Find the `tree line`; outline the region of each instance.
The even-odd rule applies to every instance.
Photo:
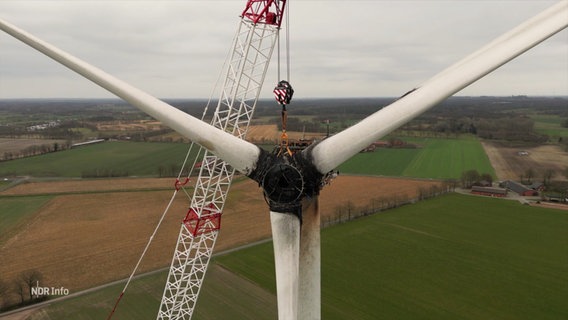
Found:
[[[462,172],[461,177],[461,187],[468,189],[473,186],[480,185],[484,183],[490,186],[493,184],[493,176],[488,173],[479,173],[476,169],[473,169]]]
[[[435,184],[428,187],[419,187],[417,188],[415,197],[411,197],[405,194],[401,195],[391,195],[372,198],[366,203],[362,205],[356,205],[353,201],[349,200],[334,208],[334,214],[330,216],[322,217],[321,225],[324,227],[346,222],[363,217],[379,213],[384,211],[420,201],[436,197],[446,193],[455,191],[458,182],[454,180],[446,180],[439,184]]]
[[[33,288],[39,285],[44,286],[43,282],[43,274],[39,271],[35,269],[30,269],[22,272],[14,279],[10,283],[4,279],[0,278],[0,311],[6,311],[22,307],[47,300],[47,296],[39,296],[33,295],[32,288]]]
[[[51,144],[32,145],[18,151],[7,151],[0,155],[0,161],[7,161],[22,158],[34,156],[55,152],[66,150],[70,148],[72,142],[68,141],[65,143],[55,142]]]

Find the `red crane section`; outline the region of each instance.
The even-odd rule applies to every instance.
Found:
[[[248,18],[252,23],[256,24],[261,23],[278,26],[280,28],[285,7],[286,3],[286,0],[249,0],[246,5],[245,9],[243,11],[241,16],[244,18]]]

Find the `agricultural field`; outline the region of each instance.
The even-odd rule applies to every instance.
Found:
[[[52,146],[55,144],[63,145],[67,142],[65,140],[49,139],[14,139],[0,138],[0,148],[1,152],[0,159],[6,153],[16,153],[27,148],[32,146],[36,146],[47,145]]]
[[[277,318],[276,297],[256,284],[212,262],[207,272],[207,279],[201,291],[199,306],[195,312],[193,319],[219,319],[268,320]],[[119,283],[96,291],[92,293],[52,304],[48,307],[40,310],[33,314],[30,320],[60,319],[106,319],[117,298],[124,287],[124,283]],[[155,319],[159,307],[164,285],[167,277],[167,269],[132,281],[113,317],[117,319],[134,319],[138,320]]]
[[[440,319],[463,318],[562,319],[568,316],[568,310],[559,302],[567,299],[566,257],[561,248],[567,248],[566,215],[558,210],[539,209],[510,202],[452,195],[372,216],[324,230],[323,308],[325,319],[377,319],[377,314],[389,319],[422,317]],[[0,192],[0,280],[11,281],[30,266],[41,271],[47,284],[62,285],[74,292],[124,278],[129,275],[172,193],[173,179],[147,178],[176,175],[188,149],[188,144],[112,141],[65,151],[0,163],[0,177],[25,176],[59,178],[63,180],[43,182],[38,178]],[[456,134],[460,139],[404,138],[407,142],[419,145],[417,149],[379,149],[372,153],[360,153],[339,168],[341,175],[321,192],[322,225],[330,225],[342,221],[353,211],[369,210],[395,199],[409,200],[416,197],[420,189],[439,188],[439,179],[458,179],[463,171],[473,169],[501,178],[504,171],[526,170],[526,165],[504,156],[508,149],[495,145],[493,154],[476,139]],[[271,243],[215,258],[195,319],[275,319],[276,307]],[[257,184],[239,176],[232,187],[223,217],[223,230],[217,243],[216,252],[266,239],[271,235],[265,201]],[[99,319],[105,317],[123,286],[118,284],[89,295],[54,304],[36,313],[31,319]],[[166,273],[157,273],[133,282],[116,319],[154,319],[162,292]],[[140,270],[144,272],[168,267],[181,220],[187,211],[187,198],[180,192]],[[530,149],[531,156],[522,159],[541,166],[559,168],[568,162],[568,156],[554,145]],[[160,124],[147,119],[127,122],[120,128],[120,121],[96,129],[115,134],[143,131],[149,128],[160,132]],[[274,124],[253,126],[248,137],[257,142],[272,140],[280,135]],[[558,130],[556,120],[542,117],[535,121],[537,130]],[[83,176],[108,176],[133,176],[129,179],[74,179]],[[177,133],[147,138],[178,141]],[[302,138],[302,132],[289,132],[290,138]],[[81,129],[84,135],[95,134],[91,129]],[[323,134],[305,133],[306,139]],[[301,120],[318,120],[309,114]],[[518,173],[510,173],[511,178],[518,179]],[[518,164],[516,169],[504,167]],[[0,188],[9,185],[0,181]]]
[[[147,191],[156,191],[171,190],[175,182],[174,178],[115,178],[111,179],[83,179],[44,181],[31,181],[25,180],[10,188],[0,193],[1,196],[15,196],[40,195],[53,195],[78,194],[124,192]]]
[[[274,143],[280,140],[281,136],[281,132],[277,129],[279,128],[274,124],[261,124],[257,125],[251,125],[247,133],[247,140],[256,143],[267,143],[271,142]],[[300,139],[317,140],[321,140],[325,137],[325,133],[315,132],[304,132],[290,131],[287,132],[289,139],[293,139],[296,140]]]
[[[0,162],[0,176],[65,177],[97,176],[159,176],[161,171],[163,175],[170,176],[177,175],[189,147],[189,144],[173,143],[152,143],[111,141],[43,155],[10,161]]]
[[[9,238],[14,235],[14,232],[20,228],[24,224],[26,220],[36,212],[53,197],[47,196],[33,196],[33,197],[2,199],[0,201],[0,245]]]
[[[147,241],[173,193],[173,179],[146,179],[108,179],[35,182],[25,183],[0,192],[0,204],[5,208],[0,225],[5,221],[19,221],[5,226],[10,229],[8,238],[0,242],[0,256],[4,262],[0,264],[0,279],[10,282],[17,278],[22,271],[33,269],[40,271],[46,284],[64,286],[73,292],[89,288],[127,277],[132,270]],[[323,223],[347,218],[344,208],[348,204],[351,211],[373,207],[377,208],[387,200],[416,198],[420,189],[427,189],[440,184],[436,181],[421,181],[389,178],[340,176],[323,190],[320,197]],[[228,197],[223,216],[223,230],[217,242],[216,250],[224,250],[270,237],[270,225],[266,204],[257,183],[243,177],[236,177]],[[150,271],[169,266],[179,231],[180,222],[188,211],[188,198],[181,191],[176,198],[141,266],[141,271]],[[37,198],[46,200],[35,207],[27,207]],[[189,184],[188,194],[193,192]]]
[[[565,232],[568,227],[568,215],[563,211],[524,206],[514,201],[450,194],[327,228],[322,231],[322,318],[327,319],[550,319],[565,319],[568,315],[568,279],[566,275],[568,237]],[[194,319],[274,319],[276,310],[272,248],[271,241],[215,257],[203,287]],[[123,285],[118,285],[52,305],[37,312],[29,319],[100,319],[108,313]],[[154,319],[166,276],[164,272],[137,279],[133,282],[117,312],[118,319]]]
[[[562,127],[561,122],[566,120],[556,115],[536,114],[530,116],[535,122],[535,130],[539,133],[548,135],[551,141],[556,142],[560,138],[564,139],[568,137],[568,128]]]
[[[436,319],[561,319],[568,316],[568,306],[564,303],[568,296],[568,279],[565,274],[568,257],[563,253],[568,243],[565,231],[568,226],[568,217],[565,212],[523,206],[515,202],[464,196],[453,194],[397,209],[324,230],[322,236],[322,306],[324,319],[415,319],[419,318]],[[262,245],[218,258],[218,263],[245,276],[269,291],[274,292],[273,262],[270,252],[270,244]]]
[[[534,171],[534,179],[537,181],[542,181],[544,174],[549,170],[553,173],[552,180],[566,181],[568,178],[565,174],[568,167],[568,152],[564,151],[560,146],[554,145],[544,145],[526,148],[502,146],[499,142],[483,141],[482,145],[492,164],[499,180],[520,180],[520,177],[526,174],[527,170]]]
[[[153,143],[112,141],[34,157],[4,162],[0,162],[0,176],[70,177],[140,176],[173,176],[177,173],[190,145],[179,143]],[[490,163],[478,140],[468,137],[459,139],[405,138],[406,142],[420,145],[415,149],[382,148],[370,153],[360,153],[339,167],[340,172],[348,173],[435,179],[459,178],[464,170],[476,169],[481,173],[489,173],[495,175]],[[251,128],[251,137],[260,141],[266,140],[278,134],[274,125],[261,125]],[[301,138],[301,133],[290,133],[291,138]]]
[[[378,148],[373,152],[359,153],[339,167],[340,172],[355,174],[368,174],[390,176],[397,176],[421,178],[446,179],[459,179],[464,171],[474,169],[481,173],[488,173],[495,177],[495,173],[488,158],[479,141],[473,138],[447,139],[425,138],[405,138],[405,142],[416,144],[419,148]]]

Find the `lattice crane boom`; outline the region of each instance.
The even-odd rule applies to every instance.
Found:
[[[157,319],[191,319],[221,225],[222,212],[235,171],[231,166],[206,150],[203,158],[188,212],[181,226],[177,243]],[[286,0],[248,0],[242,14],[228,59],[224,81],[216,109],[211,124],[242,139],[245,138],[267,71],[270,59],[276,45],[286,3]]]

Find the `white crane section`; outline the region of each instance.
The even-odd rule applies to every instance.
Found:
[[[206,150],[203,158],[188,213],[182,224],[157,319],[191,319],[212,252],[219,232],[222,212],[235,170],[227,163]],[[244,140],[263,84],[271,56],[277,42],[280,23],[285,1],[275,6],[271,0],[267,4],[262,1],[249,1],[241,19],[226,66],[226,74],[217,106],[211,124],[215,127]]]

